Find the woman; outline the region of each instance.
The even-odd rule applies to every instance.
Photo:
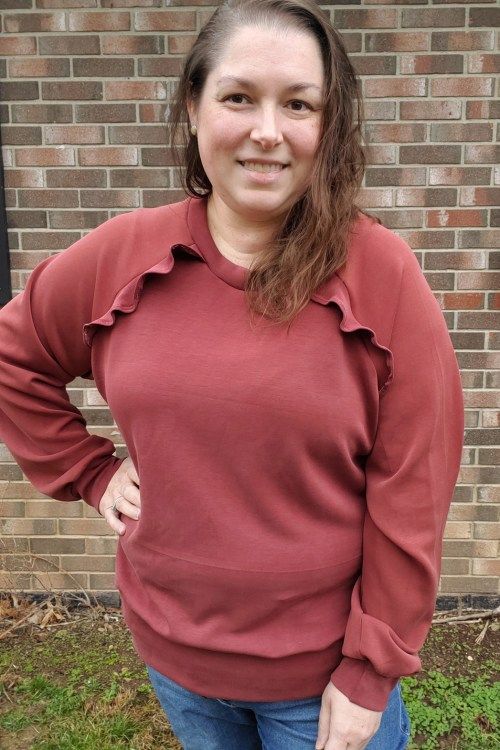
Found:
[[[462,392],[456,359],[443,316],[409,245],[354,204],[364,170],[358,83],[340,38],[313,0],[230,0],[219,7],[188,54],[172,112],[173,137],[190,127],[184,154],[186,199],[172,205],[137,210],[109,219],[66,250],[37,264],[24,289],[0,313],[0,435],[30,480],[44,494],[67,501],[84,498],[119,535],[115,573],[125,618],[165,713],[186,750],[310,750],[401,750],[411,731],[398,680],[422,668],[418,654],[430,627],[439,579],[443,530],[459,469],[464,425]],[[81,413],[68,401],[65,385],[77,376],[93,378],[122,433],[130,455],[118,460],[111,441],[87,432]]]

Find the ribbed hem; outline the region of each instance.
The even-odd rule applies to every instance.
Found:
[[[342,640],[338,641],[328,650],[319,652],[309,652],[275,660],[250,655],[195,649],[165,639],[158,635],[133,611],[127,606],[122,597],[122,609],[125,621],[131,633],[136,652],[144,662],[189,690],[205,697],[247,701],[271,701],[294,700],[321,696],[329,682],[331,671],[342,658]]]
[[[340,663],[331,675],[330,680],[351,702],[374,711],[384,711],[387,705],[389,695],[396,685],[400,678],[384,676],[376,672],[369,661],[343,656]]]

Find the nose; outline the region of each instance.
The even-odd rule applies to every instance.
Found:
[[[251,131],[250,137],[253,141],[258,142],[265,148],[271,148],[283,141],[283,137],[279,123],[279,119],[276,115],[274,108],[271,105],[267,107],[263,107],[260,111],[258,122]]]

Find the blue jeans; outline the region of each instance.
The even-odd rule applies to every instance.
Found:
[[[186,750],[314,750],[317,736],[321,696],[302,699],[273,702],[224,700],[217,698],[208,698],[190,691],[146,664],[151,683],[173,731]],[[366,746],[364,750],[405,750],[410,736],[410,720],[401,695],[401,686],[399,681],[391,693],[378,730]]]

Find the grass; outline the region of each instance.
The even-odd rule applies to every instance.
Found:
[[[50,631],[30,626],[0,642],[0,750],[181,750],[156,699],[144,665],[135,654],[128,631],[119,617],[112,623],[104,621],[102,613],[97,617],[82,617]],[[402,678],[403,695],[412,723],[412,737],[408,750],[496,750],[500,745],[500,692],[497,631],[491,626],[480,644],[475,641],[484,624],[476,623],[458,626],[448,625],[434,626],[421,653],[423,671],[414,676]]]
[[[472,750],[498,750],[500,743],[498,720],[500,713],[500,683],[493,683],[484,677],[473,680],[463,677],[450,678],[432,669],[424,679],[417,679],[413,677],[404,678],[402,682],[402,693],[413,727],[412,735],[413,741],[409,744],[408,749],[432,750],[443,747]],[[498,669],[498,663],[489,660],[483,665],[486,671]],[[414,741],[416,736],[420,737],[418,744]]]

